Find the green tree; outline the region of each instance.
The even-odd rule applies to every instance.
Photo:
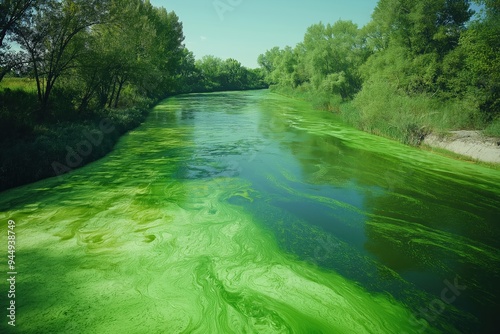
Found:
[[[79,57],[79,65],[77,71],[77,76],[84,84],[84,88],[81,92],[80,110],[85,110],[93,99],[98,108],[107,107],[117,108],[121,102],[124,89],[128,87],[129,97],[135,96],[156,99],[164,97],[179,89],[182,58],[187,55],[183,43],[182,25],[175,14],[164,9],[153,7],[150,3],[139,0],[112,1],[109,21],[93,28],[85,44],[86,52]]]
[[[34,16],[25,18],[17,25],[15,30],[16,36],[15,40],[19,43],[28,56],[32,71],[36,81],[38,98],[40,104],[39,117],[44,118],[48,111],[49,100],[56,82],[63,74],[74,66],[78,57],[84,49],[85,37],[88,33],[88,29],[94,25],[102,22],[107,11],[105,7],[106,1],[62,0],[64,1],[50,1],[44,6],[39,8]]]
[[[356,25],[350,21],[339,21],[332,25],[325,25],[321,23],[310,27],[306,33],[301,47],[307,73],[315,89],[329,93],[338,95],[345,100],[353,97],[355,93],[359,91],[362,83],[359,68],[365,61],[369,54],[364,37]]]
[[[196,61],[196,66],[199,70],[201,77],[202,86],[204,90],[213,91],[222,90],[222,75],[221,71],[223,66],[223,60],[217,57],[213,56],[205,56],[200,60]]]
[[[284,48],[279,50],[278,56],[274,59],[273,63],[274,69],[270,76],[270,81],[275,83],[280,86],[285,87],[289,87],[293,88],[297,87],[295,72],[296,67],[299,62],[298,56],[295,52],[289,45]]]
[[[376,77],[380,80],[389,80],[397,90],[409,95],[428,94],[448,96],[446,90],[451,84],[447,81],[452,78],[449,65],[453,64],[460,67],[456,62],[460,59],[455,51],[458,45],[461,34],[466,30],[466,24],[470,19],[473,13],[470,9],[470,3],[466,0],[426,0],[417,2],[406,0],[380,0],[373,14],[373,21],[363,30],[367,37],[367,43],[375,53],[363,67],[363,76],[365,80]]]
[[[473,14],[468,0],[424,0],[420,1],[404,0],[380,0],[372,15],[373,19],[368,29],[374,41],[373,45],[384,48],[391,43],[407,48],[413,54],[422,54],[432,52],[437,52],[442,56],[457,46],[460,35]]]
[[[236,60],[231,58],[224,60],[214,56],[204,56],[202,59],[195,62],[195,69],[192,73],[191,79],[198,80],[198,84],[193,84],[191,89],[195,91],[213,91],[234,90],[253,89],[266,87],[264,80],[264,74],[259,70],[249,70]]]
[[[270,84],[276,84],[279,82],[274,81],[272,73],[276,70],[278,60],[281,56],[281,51],[279,47],[275,47],[258,56],[258,62],[259,66],[263,69],[265,76],[266,81]]]
[[[26,16],[32,15],[32,11],[34,8],[37,1],[33,0],[2,0],[0,3],[0,82],[10,70],[21,62],[22,63],[22,58],[10,52],[10,47],[4,42],[8,34],[10,34],[14,29],[17,23]]]
[[[145,8],[152,30],[152,42],[149,48],[150,55],[150,70],[142,75],[150,85],[144,85],[148,95],[155,98],[164,97],[171,93],[175,92],[179,87],[178,75],[181,70],[182,57],[186,55],[184,51],[184,37],[182,24],[177,16],[174,12],[168,12],[163,8],[156,8],[146,4]]]
[[[196,67],[196,60],[194,54],[185,47],[182,51],[183,54],[180,61],[176,79],[177,83],[177,91],[182,93],[193,92],[198,92],[202,90],[201,79],[202,81],[201,73],[200,69]]]
[[[469,28],[462,36],[460,40],[461,51],[465,58],[467,74],[463,75],[471,86],[472,91],[480,100],[480,106],[489,121],[500,114],[500,0],[481,0],[476,1],[483,6],[483,11],[477,20],[470,24]]]
[[[234,59],[226,59],[222,65],[223,81],[222,85],[225,89],[232,90],[236,90],[243,89],[245,85],[247,80],[246,75],[246,70],[241,64],[241,63]]]

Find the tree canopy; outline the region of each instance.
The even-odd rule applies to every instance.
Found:
[[[248,70],[234,59],[223,60],[209,56],[197,61],[184,44],[183,26],[178,16],[173,12],[160,7],[155,7],[146,0],[13,0],[2,1],[0,14],[0,80],[10,71],[22,76],[32,77],[35,81],[38,104],[36,111],[38,119],[45,119],[53,114],[56,94],[59,100],[63,97],[65,107],[82,114],[88,111],[105,108],[117,108],[124,104],[133,105],[138,99],[156,100],[179,92],[245,89],[266,87],[261,78],[261,70]]]
[[[303,41],[294,47],[272,48],[259,57],[259,64],[264,72],[267,83],[279,89],[291,89],[297,92],[308,92],[312,96],[321,96],[331,105],[352,100],[359,114],[357,122],[364,128],[369,128],[375,117],[387,124],[391,118],[396,122],[402,122],[402,118],[412,113],[414,118],[407,126],[411,128],[425,128],[422,119],[431,117],[445,119],[451,127],[452,119],[461,119],[452,126],[477,126],[498,118],[500,114],[500,0],[424,0],[420,1],[402,0],[380,0],[377,5],[368,24],[361,28],[349,21],[338,21],[333,24],[315,24],[307,29]],[[471,3],[478,5],[481,13],[474,13]],[[401,102],[391,110],[389,106],[397,100]],[[408,107],[417,100],[420,107]]]

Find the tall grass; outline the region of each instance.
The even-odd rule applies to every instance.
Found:
[[[413,96],[408,96],[384,80],[379,79],[368,82],[352,101],[345,102],[338,96],[314,90],[307,84],[295,88],[271,86],[272,91],[311,102],[314,108],[335,112],[339,112],[347,123],[359,129],[378,135],[394,139],[406,144],[418,146],[427,135],[432,132],[443,133],[450,130],[465,129],[483,129],[485,125],[479,107],[479,103],[472,97],[448,100],[441,100],[432,96],[422,94]],[[500,135],[500,118],[489,126],[485,133],[492,135]]]
[[[307,83],[295,88],[290,87],[274,86],[270,87],[271,91],[291,97],[299,99],[310,102],[313,108],[317,109],[330,111],[335,112],[340,112],[340,106],[342,102],[340,96],[320,91],[314,89]]]
[[[496,119],[485,128],[484,134],[488,136],[499,137],[500,139],[500,117],[499,117]]]
[[[365,131],[396,139],[406,144],[413,145],[419,145],[426,135],[432,132],[444,132],[451,129],[472,129],[484,126],[477,104],[472,100],[463,100],[441,101],[431,96],[423,95],[409,96],[401,93],[394,87],[384,81],[377,81],[366,84],[364,88],[353,101],[341,107],[343,118],[349,123]]]
[[[5,77],[1,82],[0,80],[0,92],[6,90],[6,89],[15,90],[20,90],[25,92],[36,93],[37,88],[36,86],[36,82],[34,79],[26,78],[9,77]]]

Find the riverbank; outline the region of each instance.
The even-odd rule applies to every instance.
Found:
[[[123,135],[139,126],[146,118],[150,109],[150,105],[144,105],[131,108],[116,110],[103,110],[95,113],[91,118],[79,121],[37,125],[29,135],[3,139],[0,143],[0,191],[20,186],[51,177],[60,176],[73,170],[84,166],[103,157],[113,150],[114,146]]]
[[[480,131],[470,131],[463,130],[459,131],[451,131],[445,134],[428,134],[422,142],[422,146],[427,149],[442,149],[476,161],[494,164],[500,164],[500,138],[496,137],[490,137],[486,136]]]
[[[417,147],[456,159],[465,160],[500,166],[500,136],[486,135],[487,130],[447,130],[434,131],[433,128],[441,128],[446,124],[432,125],[422,125],[404,118],[399,119],[391,119],[391,122],[379,120],[376,115],[368,120],[363,120],[358,109],[350,102],[341,103],[333,98],[329,100],[324,96],[315,95],[310,92],[305,92],[294,90],[289,90],[277,87],[270,88],[274,93],[291,98],[307,101],[316,109],[340,114],[343,120],[348,124],[360,130],[376,135],[392,139],[408,145]],[[498,130],[488,132],[496,134]],[[384,115],[378,115],[382,120]]]
[[[49,122],[30,126],[16,124],[15,122],[0,124],[1,135],[0,140],[0,192],[13,188],[39,181],[46,178],[61,176],[76,169],[102,158],[112,151],[119,139],[145,121],[150,111],[159,101],[149,101],[145,99],[141,102],[137,102],[136,106],[122,109],[105,109],[97,111],[83,119],[53,123]],[[26,94],[22,97],[30,96]]]
[[[500,171],[448,159],[331,122],[339,117],[312,109],[307,103],[278,96],[264,91],[184,95],[161,102],[143,125],[121,139],[112,152],[103,159],[64,177],[64,182],[52,178],[0,194],[0,219],[16,221],[16,235],[22,236],[22,258],[17,269],[24,276],[18,283],[17,314],[28,315],[32,321],[19,321],[18,332],[29,333],[85,328],[86,332],[156,331],[159,321],[164,331],[229,332],[232,327],[253,332],[370,332],[370,328],[380,328],[380,332],[434,333],[443,332],[488,333],[496,328],[495,302],[500,294],[500,288],[493,279],[499,261],[496,199],[500,197]],[[431,322],[420,311],[442,301],[441,293],[451,281],[463,293],[445,310],[437,309]],[[337,301],[346,305],[339,314]],[[135,324],[136,314],[145,320]],[[110,311],[98,322],[104,309]],[[457,295],[448,290],[447,299]]]

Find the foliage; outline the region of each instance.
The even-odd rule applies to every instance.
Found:
[[[0,171],[0,191],[13,187],[36,181],[42,178],[60,176],[60,172],[68,171],[63,168],[57,170],[55,163],[59,163],[69,169],[79,167],[102,157],[110,151],[123,133],[137,126],[145,119],[149,108],[130,108],[119,112],[103,110],[95,114],[93,118],[82,122],[68,122],[46,125],[38,125],[31,131],[29,135],[22,138],[9,138],[0,142],[0,160],[2,164]],[[104,135],[101,142],[92,146],[88,154],[80,154],[82,161],[70,168],[66,166],[67,162],[68,149],[77,150],[82,142],[88,141],[86,134],[94,132],[99,129],[100,123],[104,119],[108,119],[114,130]]]
[[[488,120],[492,120],[500,114],[500,1],[492,1],[486,1],[486,12],[482,19],[472,22],[468,30],[461,36],[460,43],[460,50],[463,52],[465,60],[464,75],[468,81],[472,93],[480,99],[479,101],[481,110],[486,116]]]
[[[161,99],[174,94],[201,91],[254,89],[266,87],[261,70],[247,69],[234,59],[222,60],[211,56],[198,62],[184,44],[183,26],[176,14],[154,6],[147,0],[11,0],[0,2],[0,190],[54,175],[49,163],[63,159],[67,148],[81,141],[82,133],[96,127],[97,120],[105,117],[112,120],[117,130],[82,161],[82,165],[101,157],[112,148],[119,135],[140,124],[150,106]]]
[[[29,0],[10,0],[8,1],[0,1],[0,82],[9,71],[16,66],[18,66],[24,62],[23,56],[12,52],[9,44],[3,42],[10,38],[13,30],[14,30],[19,22],[24,18],[32,15],[37,3],[43,1]]]
[[[360,29],[351,21],[339,21],[332,25],[320,23],[309,27],[302,42],[294,48],[274,48],[261,55],[258,60],[267,81],[277,91],[304,97],[320,108],[341,112],[346,120],[364,130],[398,139],[408,144],[418,144],[428,132],[462,128],[483,128],[500,114],[500,0],[475,0],[483,11],[475,17],[469,0],[380,0],[375,9],[370,23]],[[492,125],[488,129],[497,129]]]
[[[0,141],[10,138],[17,138],[26,136],[32,133],[33,124],[32,120],[33,116],[32,114],[37,104],[36,96],[32,93],[21,90],[12,90],[7,88],[0,91],[0,119],[2,120],[0,123]]]
[[[500,118],[497,118],[489,124],[487,128],[485,130],[484,134],[489,136],[493,136],[499,138],[500,138]]]
[[[13,68],[17,74],[35,78],[38,104],[35,110],[36,121],[50,121],[68,117],[56,110],[65,104],[68,113],[90,114],[95,110],[105,108],[122,108],[134,105],[142,100],[156,100],[181,92],[244,89],[266,87],[262,82],[260,71],[248,70],[234,59],[222,60],[211,57],[196,62],[192,53],[184,47],[183,25],[175,13],[162,8],[155,7],[147,0],[50,0],[27,1],[18,0],[2,3],[1,27],[2,49],[1,57],[2,74]],[[13,52],[7,48],[15,41],[21,48],[22,52]],[[11,58],[17,61],[7,64]],[[60,101],[62,97],[70,101]]]
[[[480,111],[470,112],[464,112],[464,110],[474,110],[475,102],[467,100],[453,100],[443,101],[424,94],[410,96],[388,81],[375,78],[366,83],[364,88],[350,104],[341,107],[342,114],[347,121],[360,129],[380,135],[396,139],[404,143],[412,145],[419,145],[426,135],[434,130],[440,132],[448,129],[472,129],[482,125]]]
[[[23,17],[14,29],[14,39],[26,52],[26,57],[29,61],[30,69],[36,81],[38,98],[40,103],[39,114],[40,119],[46,118],[50,96],[58,79],[74,66],[76,60],[82,52],[85,41],[85,36],[93,25],[100,23],[104,20],[106,1],[67,0],[63,1],[48,0],[37,8],[33,15]]]
[[[197,74],[197,82],[193,84],[191,91],[200,92],[253,89],[266,88],[267,86],[263,81],[263,76],[259,70],[250,70],[243,66],[235,59],[229,59],[225,60],[212,56],[206,56],[196,62],[194,67]]]
[[[308,28],[303,41],[294,48],[286,47],[284,49],[274,48],[259,56],[258,61],[266,75],[267,82],[274,85],[311,90],[324,96],[331,95],[339,96],[343,100],[350,100],[361,87],[361,79],[358,67],[366,60],[370,52],[367,47],[361,32],[355,24],[349,21],[339,21],[333,25],[316,24]]]

